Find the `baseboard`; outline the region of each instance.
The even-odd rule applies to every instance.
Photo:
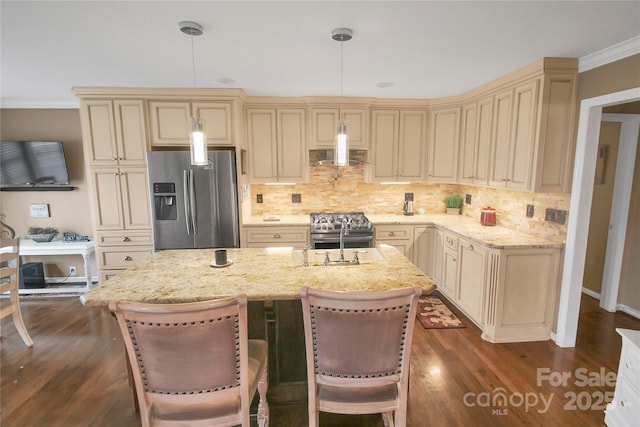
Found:
[[[596,299],[599,300],[601,299],[601,294],[587,288],[583,287],[582,288],[582,293],[583,293]]]
[[[623,304],[617,304],[616,307],[616,311],[621,311],[633,317],[640,319],[640,310],[638,310]]]

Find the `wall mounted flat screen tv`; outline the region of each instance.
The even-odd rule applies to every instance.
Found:
[[[62,141],[0,141],[0,185],[26,185],[30,186],[49,185],[69,185],[69,180]]]

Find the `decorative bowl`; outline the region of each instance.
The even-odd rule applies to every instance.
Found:
[[[56,233],[50,233],[46,234],[28,234],[28,237],[32,240],[36,242],[49,242],[53,240],[53,238],[58,234]]]

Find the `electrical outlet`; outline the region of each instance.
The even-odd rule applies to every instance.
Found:
[[[261,194],[257,194],[256,199],[257,203],[263,203],[263,195]]]
[[[414,193],[405,193],[405,201],[414,201]]]
[[[69,269],[69,275],[72,276],[76,276],[77,274],[77,270],[75,266],[70,266]]]
[[[301,194],[297,193],[296,194],[292,194],[292,203],[301,203]]]
[[[545,211],[545,221],[548,221],[563,225],[565,224],[566,220],[567,211],[565,210],[560,210],[547,208]]]
[[[465,197],[465,203],[467,204],[471,204],[472,198],[471,194],[466,194]]]
[[[534,205],[528,204],[526,208],[526,217],[530,217],[529,218],[533,217],[534,213]]]

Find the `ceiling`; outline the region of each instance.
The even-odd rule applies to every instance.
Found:
[[[0,101],[3,108],[76,107],[77,103],[69,88],[76,86],[243,88],[249,96],[336,96],[341,94],[340,43],[331,39],[331,31],[339,26],[353,29],[353,40],[343,43],[343,95],[388,98],[434,98],[460,94],[547,56],[580,58],[640,35],[640,1],[407,1],[193,1],[0,1]],[[180,32],[178,22],[184,20],[196,21],[204,27],[204,35],[194,38],[195,85],[192,64],[191,37]]]

